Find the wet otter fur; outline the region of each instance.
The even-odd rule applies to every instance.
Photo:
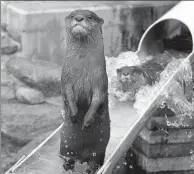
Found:
[[[99,18],[95,13],[87,10],[76,10],[66,17],[66,38],[65,55],[61,78],[61,86],[63,101],[63,105],[65,113],[64,124],[61,130],[61,137],[60,152],[62,156],[70,157],[71,165],[73,160],[78,160],[81,162],[88,162],[90,169],[89,173],[93,173],[98,169],[93,166],[102,166],[104,161],[105,153],[108,142],[110,138],[110,122],[108,104],[108,79],[106,71],[106,65],[104,53],[104,49],[102,31],[103,19]],[[68,170],[68,167],[63,167],[67,170]]]
[[[170,51],[165,51],[165,53],[160,54],[162,55],[155,56],[141,64],[142,65],[134,66],[125,66],[117,69],[117,73],[118,89],[123,92],[127,92],[131,91],[134,95],[137,93],[141,86],[149,85],[151,86],[152,85],[156,82],[160,80],[160,74],[166,67],[174,58],[172,57],[180,58],[184,58],[184,55],[188,55],[186,54],[179,55],[179,53],[175,51],[169,50]],[[170,54],[173,54],[177,56],[173,56]]]

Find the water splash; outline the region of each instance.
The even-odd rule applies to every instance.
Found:
[[[120,167],[120,165],[117,165],[116,168],[119,169]]]
[[[132,169],[134,167],[132,165],[128,165],[130,166],[128,167]]]
[[[129,51],[128,52],[124,52],[120,54],[117,58],[113,57],[106,57],[106,66],[108,77],[108,84],[109,102],[109,107],[112,108],[117,101],[126,101],[130,99],[134,94],[130,92],[126,92],[126,93],[118,91],[117,88],[117,76],[116,69],[120,68],[124,66],[130,66],[139,65],[140,63],[140,62],[137,55],[133,52]]]
[[[124,162],[123,165],[127,165],[127,162]]]
[[[190,60],[186,61],[182,59],[175,59],[170,63],[169,63],[165,69],[160,75],[160,81],[155,83],[153,86],[142,86],[136,95],[136,101],[134,104],[134,109],[135,107],[140,115],[144,113],[146,107],[148,102],[154,99],[158,92],[177,69],[182,62],[183,64],[179,70],[179,73],[175,76],[171,82],[167,87],[163,94],[161,94],[161,100],[157,101],[156,105],[161,108],[164,106],[164,102],[172,111],[174,111],[176,115],[178,115],[183,118],[184,116],[188,116],[193,117],[194,111],[194,104],[188,101],[187,97],[184,93],[184,84],[185,82],[185,86],[191,86],[192,80],[192,68],[189,61]],[[179,127],[182,123],[183,119],[182,119],[177,122],[172,123],[168,120],[167,119],[167,123],[170,127],[172,125],[176,127]]]

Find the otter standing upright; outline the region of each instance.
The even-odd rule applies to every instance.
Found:
[[[66,17],[66,37],[65,58],[61,76],[62,94],[65,114],[64,123],[61,132],[61,139],[60,152],[62,156],[68,157],[72,160],[79,160],[82,162],[88,162],[88,164],[101,166],[103,164],[107,145],[110,138],[110,122],[108,106],[108,79],[106,71],[106,65],[104,53],[104,49],[102,31],[103,19],[99,18],[95,13],[87,10],[76,10]]]

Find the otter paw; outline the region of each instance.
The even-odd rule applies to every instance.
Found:
[[[74,170],[75,164],[75,160],[71,159],[69,160],[65,162],[64,161],[63,167],[66,171],[70,170]]]
[[[71,120],[73,124],[77,124],[78,123],[78,119],[76,115],[72,115],[71,118]]]
[[[91,128],[92,123],[93,125],[94,119],[90,118],[91,119],[84,120],[84,122],[82,126],[82,130],[85,130],[86,131]]]
[[[90,166],[86,169],[86,173],[89,174],[93,174],[101,167],[99,165],[95,164],[94,164]]]

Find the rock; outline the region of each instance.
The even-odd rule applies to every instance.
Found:
[[[13,27],[10,27],[9,24],[6,28],[7,31],[12,38],[16,41],[20,43],[21,43],[21,32],[14,30]]]
[[[54,130],[56,128],[62,123],[61,108],[61,107],[48,104],[33,105],[29,105],[18,103],[11,103],[7,104],[1,103],[1,131],[2,131],[11,137],[17,138],[18,139],[22,141],[29,141],[37,137],[43,133]]]
[[[1,85],[4,86],[13,86],[14,80],[6,71],[1,71]]]
[[[193,84],[194,82],[194,60],[191,65],[192,67],[193,79]]]
[[[11,73],[14,76],[31,87],[34,88],[38,89],[43,92],[44,96],[48,97],[55,96],[59,95],[61,92],[61,67],[51,62],[32,59],[27,59],[20,57],[14,57],[10,58],[6,65],[7,71]]]
[[[1,54],[5,54],[7,55],[12,54],[18,51],[19,47],[19,43],[16,43],[18,42],[12,40],[8,35],[4,34],[2,35],[1,36]]]
[[[13,88],[9,86],[1,86],[1,102],[5,102],[15,99],[15,94]]]
[[[1,55],[1,70],[5,70],[5,66],[8,60],[9,60],[9,56],[7,55]]]
[[[39,104],[44,102],[44,96],[41,91],[40,91],[36,89],[25,87],[22,87],[18,88],[18,89],[15,94],[16,96],[16,98],[19,102],[29,104]]]
[[[63,104],[62,99],[62,97],[60,96],[56,96],[58,97],[50,97],[46,99],[46,102],[53,105],[61,106],[61,108]]]
[[[6,39],[4,38],[8,37],[7,33],[3,31],[1,31],[1,40]]]

